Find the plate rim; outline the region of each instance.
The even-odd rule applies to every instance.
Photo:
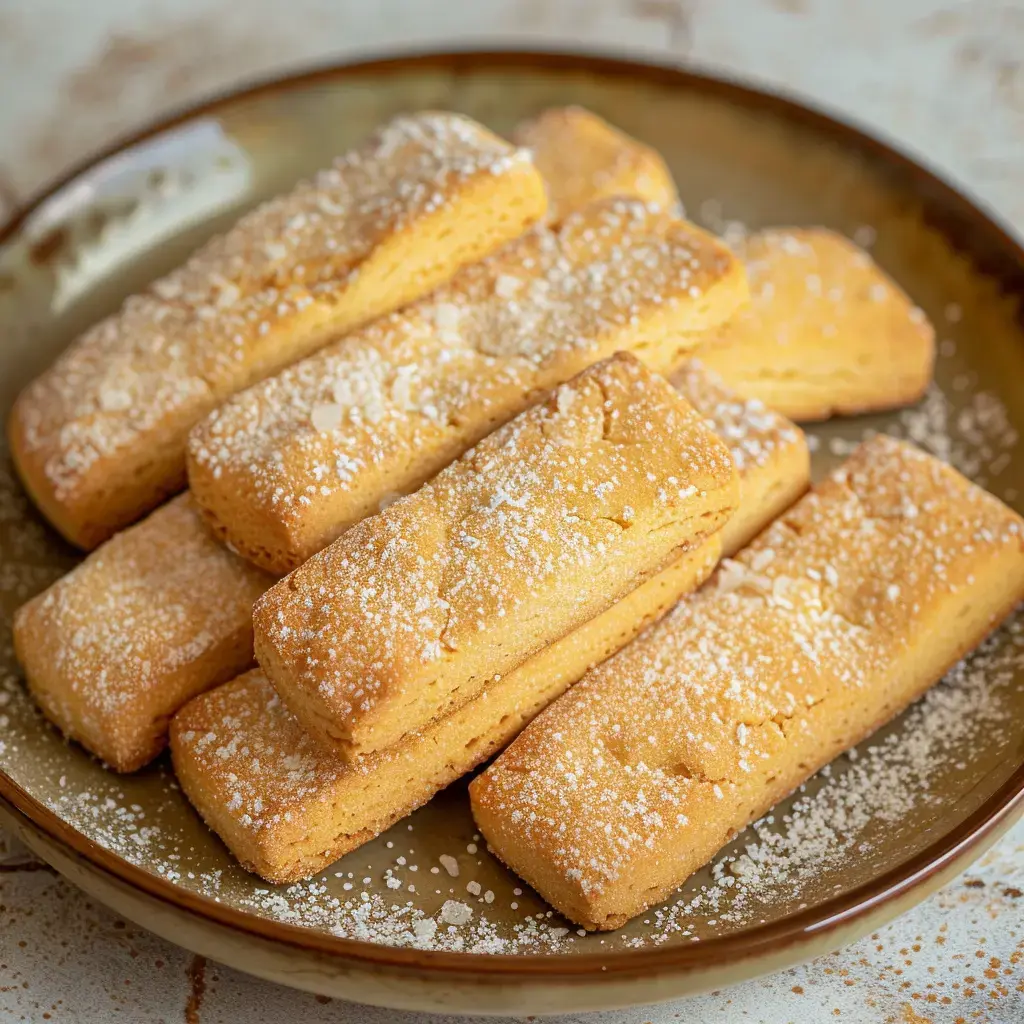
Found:
[[[987,802],[937,842],[912,858],[843,895],[826,900],[770,924],[756,926],[741,933],[703,939],[699,943],[570,955],[465,953],[403,947],[346,938],[238,910],[206,896],[183,889],[114,853],[80,832],[0,770],[0,796],[55,841],[86,858],[92,865],[165,904],[231,929],[297,949],[376,967],[435,971],[490,980],[523,976],[536,980],[611,979],[628,973],[671,973],[700,970],[710,961],[740,962],[757,956],[761,951],[816,940],[923,886],[932,876],[965,857],[1010,817],[1019,817],[1024,810],[1024,767],[1022,763]]]
[[[906,895],[970,851],[1010,816],[1024,813],[1024,761],[1006,781],[964,821],[906,861],[849,891],[772,923],[691,944],[556,956],[549,954],[480,954],[398,947],[337,936],[245,912],[181,888],[110,851],[74,828],[0,769],[0,795],[44,832],[98,867],[152,897],[223,926],[292,947],[369,966],[437,972],[493,981],[531,975],[535,980],[609,979],[628,974],[698,971],[709,962],[748,960],[764,949],[810,941],[861,918],[881,905]],[[775,117],[795,122],[869,156],[887,172],[900,174],[933,208],[925,218],[1003,290],[1024,296],[1024,241],[981,201],[964,193],[935,170],[860,125],[784,91],[766,89],[737,77],[714,75],[653,56],[622,58],[597,50],[536,47],[478,48],[471,45],[451,50],[415,49],[316,65],[285,74],[262,77],[190,104],[123,136],[80,161],[16,209],[0,229],[0,246],[14,238],[40,206],[92,169],[129,148],[173,128],[260,94],[310,87],[320,81],[367,74],[383,75],[417,69],[543,68],[636,79],[732,101],[747,108],[770,110]],[[1024,328],[1024,301],[1018,314]]]

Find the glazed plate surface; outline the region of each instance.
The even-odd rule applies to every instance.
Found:
[[[13,656],[9,624],[15,608],[75,564],[77,556],[44,525],[19,488],[5,446],[0,454],[0,790],[4,821],[78,884],[148,928],[233,966],[334,996],[410,1008],[537,1014],[667,999],[772,970],[849,942],[919,900],[981,853],[1024,808],[1024,616],[1019,615],[916,706],[742,835],[666,903],[612,934],[580,935],[489,856],[471,820],[463,783],[306,884],[276,888],[243,871],[193,812],[178,789],[166,758],[136,776],[117,777],[60,737],[32,708]],[[228,97],[169,122],[80,169],[9,226],[0,240],[0,408],[5,418],[17,391],[77,334],[253,204],[317,169],[396,112],[432,107],[462,110],[501,132],[547,105],[581,103],[659,149],[669,161],[690,218],[722,234],[774,225],[827,225],[865,245],[935,322],[939,343],[936,384],[920,405],[894,414],[845,419],[809,430],[818,477],[871,431],[907,437],[947,460],[1021,512],[1024,503],[1024,250],[984,214],[921,168],[856,131],[781,99],[673,70],[563,54],[468,53],[405,58],[321,71]]]

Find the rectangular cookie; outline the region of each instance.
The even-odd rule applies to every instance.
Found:
[[[589,368],[489,436],[416,492],[361,522],[270,590],[253,609],[256,658],[292,713],[317,740],[346,759],[391,746],[409,732],[471,699],[491,679],[505,674],[614,603],[679,555],[717,531],[737,507],[739,486],[729,450],[670,385],[625,352]]]
[[[473,814],[492,850],[560,912],[588,929],[613,929],[663,899],[726,842],[842,751],[857,743],[916,699],[991,631],[1024,596],[1024,520],[944,464],[910,446],[879,436],[861,446],[843,466],[731,560],[724,561],[709,583],[631,645],[593,671],[535,721],[470,787]]]
[[[559,224],[568,215],[597,200],[613,196],[629,196],[665,209],[676,208],[678,196],[672,177],[660,153],[614,127],[595,114],[579,106],[548,109],[517,127],[512,136],[515,143],[528,149],[547,186],[549,203],[548,221]]]
[[[287,711],[262,673],[258,670],[194,699],[171,722],[171,750],[184,792],[245,867],[273,882],[292,882],[313,875],[429,800],[435,793],[503,748],[538,712],[580,678],[586,670],[622,648],[683,595],[692,592],[707,577],[717,560],[724,529],[641,585],[617,603],[488,687],[472,702],[414,732],[389,750],[367,755],[352,765],[323,750]],[[686,393],[727,440],[741,476],[741,508],[730,520],[746,523],[747,540],[761,530],[778,511],[776,495],[799,492],[807,483],[806,446],[799,431],[757,404],[737,401],[718,384],[702,386],[697,373],[689,373]],[[777,452],[791,449],[804,457],[777,457]]]
[[[635,201],[614,199],[595,204],[569,218],[556,230],[535,230],[481,264],[464,269],[450,285],[412,307],[381,320],[226,403],[195,428],[189,443],[189,477],[194,496],[218,534],[258,565],[283,575],[396,495],[410,493],[471,446],[562,381],[618,350],[631,351],[658,372],[674,368],[697,341],[694,333],[723,321],[746,299],[746,284],[739,262],[720,242],[685,222]]]
[[[600,660],[622,647],[644,627],[707,577],[718,558],[719,542],[717,534],[633,591],[630,595],[500,679],[490,681],[475,700],[407,735],[393,746],[349,762],[323,749],[289,712],[261,670],[254,670],[189,702],[171,722],[170,743],[174,766],[184,793],[245,868],[276,884],[305,879],[379,834],[506,745],[532,717]]]
[[[934,331],[922,312],[865,252],[838,234],[822,228],[771,229],[750,235],[738,244],[738,254],[746,261],[753,301],[723,325],[705,334],[700,354],[706,365],[742,394],[800,422],[894,407],[916,402],[931,381],[934,358]],[[518,128],[513,138],[530,149],[549,190],[549,219],[556,221],[601,195],[620,193],[667,205],[677,200],[672,179],[659,155],[582,108],[552,108]]]
[[[184,265],[126,301],[121,310],[89,330],[19,396],[9,422],[12,452],[24,485],[47,518],[74,544],[91,549],[185,486],[185,440],[193,424],[230,395],[292,363],[354,327],[429,293],[462,266],[486,256],[543,216],[546,209],[543,182],[525,153],[460,115],[429,112],[395,118],[360,147],[339,158],[332,167],[243,217],[234,228],[204,245]]]
[[[734,389],[798,421],[821,420],[837,414],[851,414],[902,406],[918,400],[931,381],[934,358],[934,330],[923,313],[865,252],[840,235],[819,227],[765,230],[747,238],[737,248],[748,269],[752,302],[719,328],[705,334],[699,359]]]
[[[132,771],[147,763],[164,748],[169,717],[193,695],[233,677],[252,664],[252,605],[274,580],[221,546],[204,526],[188,495],[180,496],[104,544],[75,569],[18,610],[14,622],[15,649],[33,695],[51,721],[117,771]]]

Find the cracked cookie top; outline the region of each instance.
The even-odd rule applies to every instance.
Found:
[[[272,589],[258,604],[255,616],[257,656],[280,693],[312,730],[351,749],[377,749],[474,695],[483,686],[613,603],[645,576],[660,569],[675,551],[697,543],[718,528],[736,506],[739,485],[728,449],[666,381],[649,373],[635,358],[622,354],[591,368],[487,438],[414,494],[359,524]]]

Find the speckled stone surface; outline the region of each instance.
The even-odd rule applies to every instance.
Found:
[[[73,0],[0,0],[0,211],[0,217],[88,150],[149,118],[232,83],[293,66],[395,47],[448,47],[486,40],[652,52],[785,89],[858,121],[929,163],[972,192],[1024,235],[1024,2],[987,0],[944,4],[929,0],[557,0],[476,0],[471,4],[442,4],[434,0],[291,0],[287,5],[255,0],[244,5],[215,0],[112,0],[90,5]],[[906,916],[868,939],[804,967],[683,1003],[587,1016],[588,1023],[656,1024],[677,1021],[821,1022],[828,1020],[938,1024],[962,1021],[1024,1022],[1024,829],[1021,824],[965,876]],[[198,959],[119,919],[71,887],[0,832],[0,1021],[332,1022],[442,1024],[445,1018],[358,1007],[298,993]]]

